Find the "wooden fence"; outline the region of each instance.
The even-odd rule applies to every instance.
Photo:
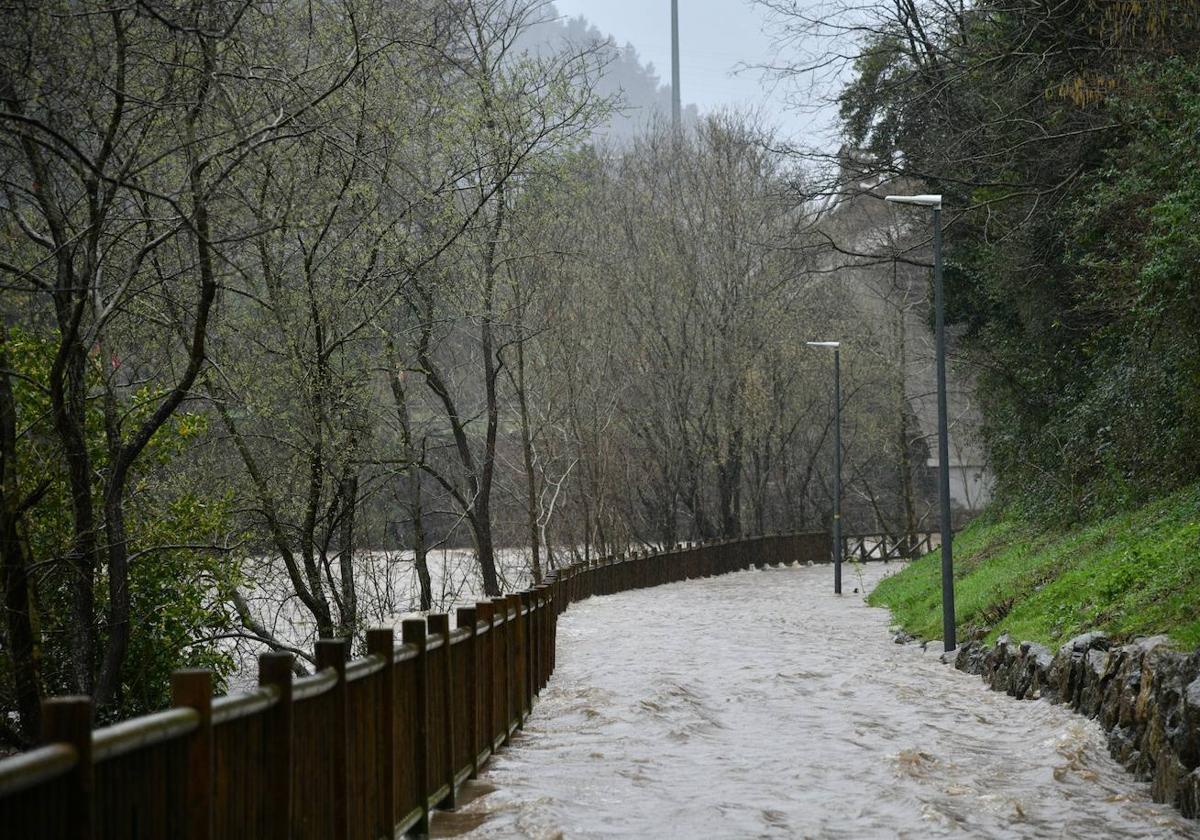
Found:
[[[849,560],[857,560],[861,562],[914,559],[932,551],[940,545],[940,533],[920,532],[915,534],[894,535],[885,533],[849,536],[843,537],[844,559]]]
[[[259,688],[252,692],[214,698],[211,672],[179,671],[172,678],[174,708],[93,731],[91,702],[87,697],[61,697],[45,701],[43,746],[0,762],[0,835],[23,840],[110,840],[332,838],[363,840],[427,833],[431,809],[454,808],[457,789],[522,726],[554,668],[557,618],[571,603],[588,597],[780,563],[830,560],[829,539],[825,533],[759,537],[575,564],[552,573],[541,586],[458,610],[454,630],[446,613],[403,621],[399,645],[391,627],[368,631],[366,657],[349,662],[346,640],[317,641],[315,674],[293,679],[292,654],[268,653],[259,658]]]

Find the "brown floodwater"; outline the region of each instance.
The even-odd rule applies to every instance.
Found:
[[[471,802],[434,823],[437,834],[462,838],[688,838],[793,837],[833,838],[1155,838],[1200,837],[1200,825],[1149,799],[1148,790],[1111,759],[1098,725],[1049,702],[1018,702],[939,662],[937,653],[891,642],[887,612],[865,606],[860,594],[831,595],[831,568],[816,566],[755,571],[596,598],[575,605],[560,619],[558,668],[524,730],[489,764]],[[873,565],[845,574],[846,590],[868,587],[898,567]]]

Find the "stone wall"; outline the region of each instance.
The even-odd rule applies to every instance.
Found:
[[[1146,638],[1121,646],[1114,645],[1104,633],[1086,633],[1066,643],[1055,653],[1042,645],[1026,642],[1015,645],[1005,635],[991,648],[976,640],[959,648],[952,664],[960,670],[981,675],[986,683],[1019,699],[1043,699],[1068,705],[1079,713],[1097,720],[1107,733],[1111,754],[1139,778],[1150,783],[1154,801],[1172,804],[1186,816],[1200,819],[1200,650],[1188,655],[1171,649],[1166,636]]]

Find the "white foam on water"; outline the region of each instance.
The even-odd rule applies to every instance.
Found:
[[[595,598],[572,606],[560,620],[558,668],[523,732],[489,764],[482,778],[497,789],[463,807],[483,819],[465,838],[720,838],[731,837],[898,838],[958,837],[1011,838],[1156,838],[1200,836],[1200,826],[1149,800],[1148,790],[1111,759],[1098,725],[1047,702],[1019,702],[938,661],[937,654],[891,642],[888,612],[866,606],[860,594],[832,595],[829,566],[754,571]],[[861,572],[847,570],[845,589],[866,588],[898,567],[872,565]]]

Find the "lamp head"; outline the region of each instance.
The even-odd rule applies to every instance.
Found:
[[[893,203],[906,204],[928,207],[934,209],[941,209],[942,205],[942,195],[938,194],[923,194],[919,195],[891,195],[885,196],[885,201]]]
[[[809,346],[820,347],[836,348],[840,347],[840,342],[834,341],[809,341],[805,343]]]

